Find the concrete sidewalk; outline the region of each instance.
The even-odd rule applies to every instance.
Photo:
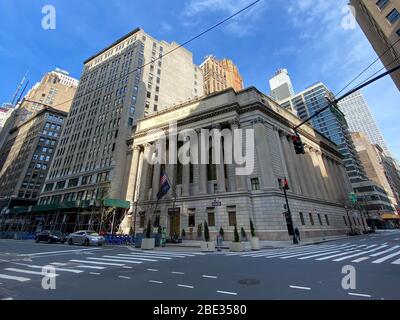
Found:
[[[318,244],[342,239],[353,238],[348,236],[330,236],[332,237],[315,238],[311,238],[303,240],[305,241],[300,241],[299,245],[294,245],[292,241],[260,241],[261,249],[273,249],[286,248],[311,245]],[[166,244],[166,248],[196,248],[200,251],[201,241],[185,240],[179,244]],[[224,241],[221,248],[225,250],[229,248],[231,241]],[[250,242],[241,242],[245,244],[245,251],[251,251]]]

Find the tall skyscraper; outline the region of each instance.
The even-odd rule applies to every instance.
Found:
[[[372,144],[376,144],[380,146],[385,152],[389,157],[390,152],[385,142],[382,134],[374,119],[366,102],[360,90],[342,100],[339,104],[340,109],[344,114],[346,118],[349,128],[350,132],[363,132],[369,139]]]
[[[287,99],[295,95],[295,94],[288,71],[287,69],[279,69],[275,74],[275,76],[269,80],[272,98],[279,102],[283,100]]]
[[[344,119],[340,119],[333,111],[328,109],[312,120],[311,123],[314,128],[337,144],[340,152],[344,157],[344,162],[348,176],[352,184],[360,181],[366,180],[365,173],[358,157],[348,129],[348,125]],[[326,97],[333,97],[332,93],[324,84],[319,82],[296,95],[280,102],[282,106],[287,106],[286,108],[294,109],[303,121],[327,105],[327,101]]]
[[[228,88],[233,88],[237,92],[243,89],[243,80],[236,65],[232,61],[228,59],[219,60],[214,56],[211,55],[206,57],[204,62],[200,66],[203,74],[204,82],[204,93],[207,95],[217,92],[222,91]]]
[[[7,120],[11,115],[14,110],[14,106],[12,104],[8,103],[4,103],[0,108],[0,133],[3,128],[4,127]]]
[[[41,110],[24,122],[11,129],[3,146],[0,151],[0,212],[3,208],[25,205],[32,205],[37,203],[41,189],[55,152],[65,118],[68,113],[45,106]]]
[[[350,4],[355,8],[355,16],[360,26],[376,52],[381,57],[381,61],[387,69],[393,68],[400,64],[400,42],[398,41],[400,38],[400,0],[378,0],[374,1],[368,0],[350,0]],[[400,71],[395,71],[391,76],[400,91]]]
[[[156,40],[140,29],[136,29],[85,61],[82,76],[55,155],[40,201],[43,205],[72,202],[79,206],[80,201],[91,201],[100,207],[105,199],[125,200],[127,172],[129,166],[128,145],[127,141],[131,139],[138,119],[149,117],[165,108],[203,95],[203,79],[201,71],[192,61],[192,53],[176,44]],[[174,49],[173,53],[164,56],[162,55]]]

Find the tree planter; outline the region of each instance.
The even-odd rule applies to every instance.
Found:
[[[142,240],[141,247],[142,250],[154,250],[155,246],[155,240],[154,238],[150,239],[145,238],[145,239]]]
[[[201,243],[201,251],[204,252],[211,252],[215,251],[215,243],[213,242],[208,242],[204,241],[202,242]]]
[[[244,251],[244,249],[242,243],[238,242],[232,242],[230,245],[230,251],[233,252],[240,252]]]
[[[258,237],[252,237],[251,240],[251,248],[253,251],[257,251],[260,250],[260,246],[259,239]]]

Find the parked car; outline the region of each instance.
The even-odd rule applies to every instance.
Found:
[[[105,238],[101,236],[97,233],[93,231],[85,231],[81,230],[83,231],[78,231],[73,233],[69,235],[67,239],[67,243],[70,245],[78,244],[87,246],[94,245],[102,246],[105,242]]]
[[[41,242],[54,243],[65,243],[67,239],[66,235],[60,231],[55,231],[45,230],[35,235],[35,242],[37,243]]]

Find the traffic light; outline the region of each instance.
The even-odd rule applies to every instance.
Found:
[[[299,135],[297,134],[291,137],[295,150],[296,154],[305,154],[304,145]]]
[[[278,179],[279,183],[280,189],[285,190],[290,190],[289,183],[287,179],[285,178],[286,179],[281,180],[283,179]]]
[[[350,192],[352,193],[349,193],[349,199],[352,204],[358,203],[357,202],[357,196],[354,192]]]

